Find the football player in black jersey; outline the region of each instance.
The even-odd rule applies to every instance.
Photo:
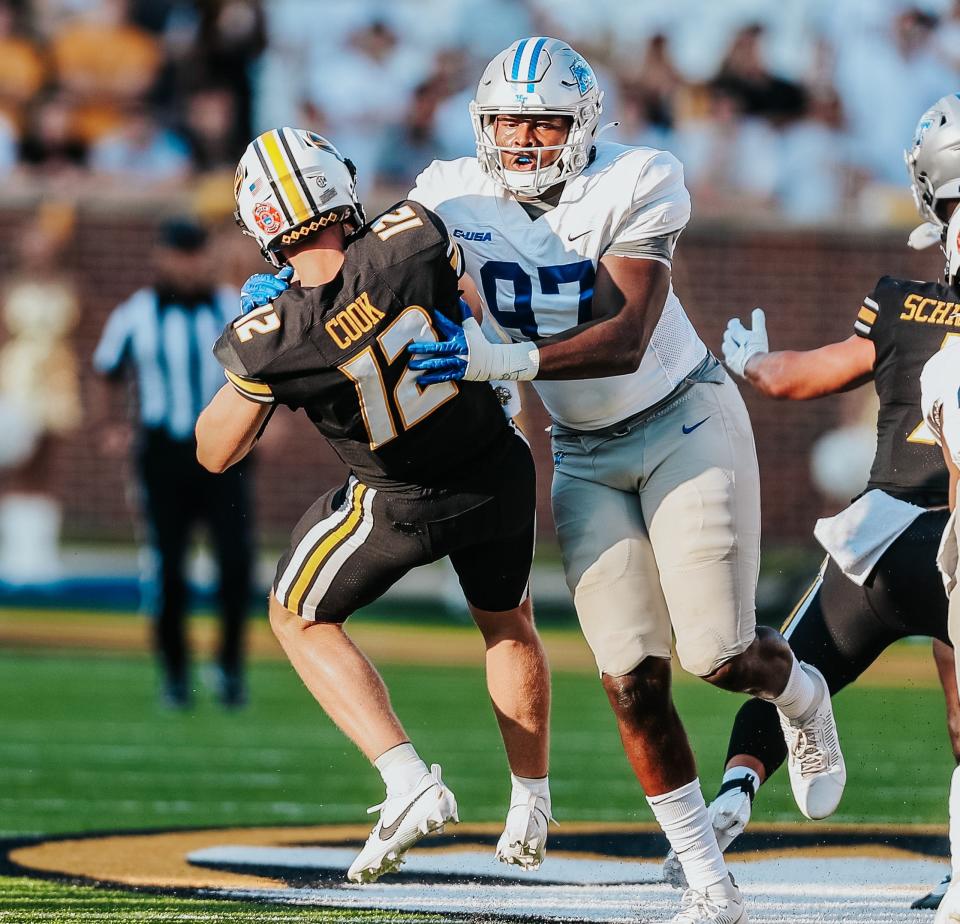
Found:
[[[857,523],[839,513],[828,556],[821,570],[781,630],[798,658],[821,669],[832,695],[858,678],[891,643],[911,635],[932,637],[938,669],[947,700],[948,726],[955,756],[960,760],[960,710],[947,629],[947,604],[935,557],[948,515],[948,475],[941,452],[923,420],[920,403],[920,374],[927,360],[960,334],[960,289],[954,285],[882,277],[858,309],[850,338],[808,351],[769,351],[763,309],[754,309],[751,329],[732,318],[722,343],[726,365],[764,395],[778,399],[807,400],[841,392],[872,380],[880,400],[876,453],[867,487],[852,507]],[[733,727],[722,785],[708,811],[724,850],[745,828],[756,789],[784,762],[786,752],[776,713],[766,702],[751,699],[740,708]],[[937,102],[921,119],[912,150],[906,153],[913,189],[922,214],[941,242],[960,193],[960,99],[952,95]],[[668,856],[664,872],[671,881],[679,880],[678,865]],[[914,906],[936,907],[943,885]]]
[[[342,629],[352,612],[375,600],[411,568],[449,556],[485,642],[488,686],[512,771],[511,806],[496,855],[505,862],[535,869],[543,858],[550,807],[547,777],[549,678],[545,656],[533,623],[528,583],[534,541],[535,473],[529,447],[506,417],[490,383],[445,383],[421,387],[407,365],[407,343],[435,337],[431,310],[460,320],[460,253],[437,216],[415,202],[402,202],[367,225],[355,197],[353,167],[322,136],[284,127],[261,135],[248,146],[235,177],[239,219],[272,265],[290,264],[301,283],[229,324],[214,349],[229,379],[201,416],[197,426],[199,461],[220,472],[250,451],[276,403],[303,410],[349,468],[348,481],[318,499],[301,520],[278,567],[269,603],[271,625],[298,674],[330,717],[379,769],[387,789],[378,822],[347,876],[365,883],[399,867],[407,848],[458,816],[456,802],[435,764],[429,771],[396,717],[380,675]]]

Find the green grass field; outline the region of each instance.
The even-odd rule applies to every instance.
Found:
[[[3,836],[208,826],[365,823],[365,809],[382,798],[378,776],[322,715],[285,662],[257,659],[251,673],[252,706],[235,714],[222,711],[203,690],[188,713],[165,712],[156,705],[152,664],[143,653],[0,649],[0,826]],[[947,788],[952,767],[945,736],[941,695],[928,681],[917,687],[875,685],[843,692],[836,704],[849,772],[847,791],[835,821],[945,823]],[[479,667],[381,663],[396,707],[424,758],[443,764],[444,776],[457,793],[463,822],[499,821],[508,789],[505,761]],[[653,819],[624,759],[611,715],[594,673],[559,669],[554,675],[553,762],[551,774],[555,813],[560,821],[647,821]],[[0,879],[0,922],[85,920],[308,921],[364,920],[363,916],[129,894],[10,878]],[[708,797],[718,781],[730,723],[741,699],[693,681],[676,685],[676,699],[694,743]],[[753,818],[764,821],[799,821],[784,775],[779,773],[758,798]]]

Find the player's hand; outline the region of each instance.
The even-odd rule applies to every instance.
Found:
[[[435,316],[438,330],[446,341],[415,342],[408,345],[407,351],[414,356],[409,362],[409,368],[423,372],[416,381],[422,386],[453,380],[463,379],[468,381],[525,380],[533,379],[539,370],[539,352],[537,347],[528,343],[495,344],[488,341],[466,303],[460,300],[462,324],[458,325],[438,312]]]
[[[241,289],[241,311],[244,315],[257,308],[267,305],[286,291],[294,274],[294,268],[288,264],[281,269],[276,275],[270,274],[255,274],[248,278]]]
[[[738,318],[730,319],[723,337],[722,350],[725,364],[732,372],[741,377],[745,375],[745,368],[750,359],[757,354],[769,352],[769,346],[764,311],[760,308],[754,308],[751,317],[752,329],[746,328]]]
[[[470,352],[470,348],[465,327],[468,319],[476,325],[466,303],[460,299],[461,324],[452,321],[439,311],[434,313],[435,323],[439,333],[445,339],[440,341],[414,342],[408,345],[407,350],[413,356],[409,361],[409,368],[424,372],[417,379],[419,385],[424,386],[446,381],[463,379],[468,369]]]

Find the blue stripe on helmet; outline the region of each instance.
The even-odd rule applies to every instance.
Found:
[[[524,39],[519,44],[516,51],[513,64],[511,79],[515,80],[519,79],[520,64],[523,53],[528,42],[528,39]]]
[[[534,92],[534,87],[533,80],[536,74],[537,65],[540,54],[547,40],[546,38],[540,38],[535,45],[531,56],[527,78],[528,82],[527,88],[527,92]]]

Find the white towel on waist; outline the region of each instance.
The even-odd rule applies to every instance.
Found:
[[[946,593],[949,597],[957,583],[958,564],[960,564],[960,555],[958,551],[957,522],[957,512],[955,509],[951,514],[945,528],[937,553],[937,564],[942,576]]]
[[[893,497],[880,490],[874,489],[867,492],[847,508],[833,517],[819,519],[814,529],[814,536],[840,568],[855,583],[862,586],[884,552],[925,509]]]

